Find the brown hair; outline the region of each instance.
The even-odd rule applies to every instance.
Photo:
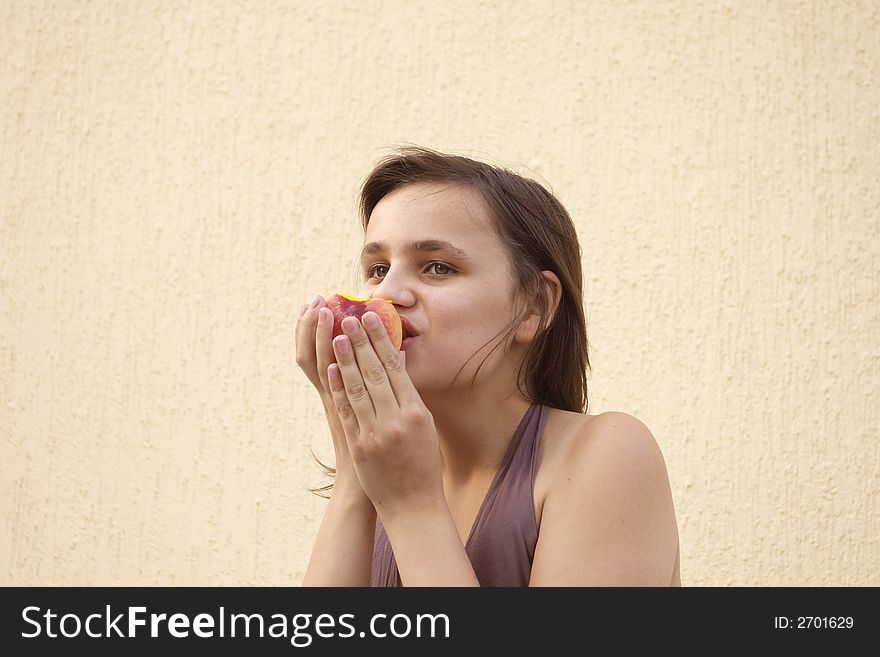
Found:
[[[504,334],[503,344],[529,315],[535,302],[540,312],[539,326],[546,327],[529,345],[519,370],[517,384],[521,393],[532,402],[581,413],[588,409],[587,374],[590,370],[583,298],[583,282],[580,247],[574,226],[568,213],[556,197],[538,182],[502,168],[462,156],[446,154],[422,147],[412,146],[398,149],[378,162],[361,186],[359,208],[363,228],[365,232],[373,210],[382,198],[405,185],[425,182],[458,184],[476,188],[489,208],[491,221],[506,249],[518,286],[518,301],[525,301],[515,318],[496,338]],[[554,316],[549,317],[552,301],[542,273],[551,270],[561,282],[561,297]],[[333,470],[321,464],[329,475]]]

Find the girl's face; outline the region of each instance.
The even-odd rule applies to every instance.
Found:
[[[382,198],[371,214],[360,265],[365,282],[359,296],[383,298],[392,302],[418,335],[405,345],[407,371],[421,394],[446,392],[455,378],[455,390],[467,389],[483,358],[492,352],[480,370],[475,386],[490,380],[505,387],[513,384],[509,381],[499,381],[498,377],[515,380],[516,368],[502,345],[493,351],[513,317],[514,278],[505,248],[492,228],[487,208],[479,192],[470,187],[436,183],[418,183],[404,186]]]

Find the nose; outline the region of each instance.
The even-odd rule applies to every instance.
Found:
[[[402,274],[395,275],[390,269],[385,277],[381,279],[381,282],[371,290],[370,296],[386,300],[397,306],[402,306],[407,307],[413,305],[415,299],[411,286],[407,283]]]

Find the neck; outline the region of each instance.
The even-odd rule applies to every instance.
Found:
[[[431,413],[438,433],[439,442],[444,464],[444,480],[461,483],[479,477],[494,476],[509,446],[514,433],[530,405],[530,401],[517,392],[505,395],[489,390],[479,388],[460,392],[441,395],[423,400]]]

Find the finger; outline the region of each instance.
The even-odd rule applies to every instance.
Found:
[[[343,331],[351,341],[355,358],[363,380],[372,400],[377,417],[383,418],[399,412],[399,405],[384,365],[374,349],[372,342],[363,325],[355,318],[346,318],[342,323]]]
[[[314,349],[314,334],[317,321],[317,316],[315,311],[323,302],[323,298],[319,295],[316,296],[300,315],[297,321],[295,332],[295,336],[297,359],[297,363],[302,367],[310,369],[316,367],[316,361]]]
[[[384,325],[376,313],[369,311],[362,316],[362,321],[375,353],[382,365],[399,406],[412,403],[420,398],[405,368],[405,352],[397,350],[391,342]]]
[[[310,303],[305,304],[301,307],[296,326],[296,336],[309,333],[308,329],[311,324],[313,327],[317,320],[317,316],[315,310],[322,304],[323,300],[321,296],[317,295]]]
[[[372,426],[376,418],[376,412],[370,395],[357,364],[350,341],[346,335],[334,337],[333,344],[334,351],[347,397],[357,419],[359,427],[363,428]]]
[[[307,319],[314,310],[325,305],[325,301],[319,293],[309,302],[304,304],[300,308],[298,319],[299,320]]]
[[[327,387],[327,380],[325,377],[328,366],[336,361],[332,344],[333,322],[333,316],[332,311],[324,307],[319,307],[317,311],[317,326],[315,334],[315,349],[318,371],[321,375],[322,383]]]
[[[327,367],[326,373],[331,394],[345,434],[347,439],[350,440],[358,435],[359,427],[356,416],[347,396],[338,364],[334,363]]]

